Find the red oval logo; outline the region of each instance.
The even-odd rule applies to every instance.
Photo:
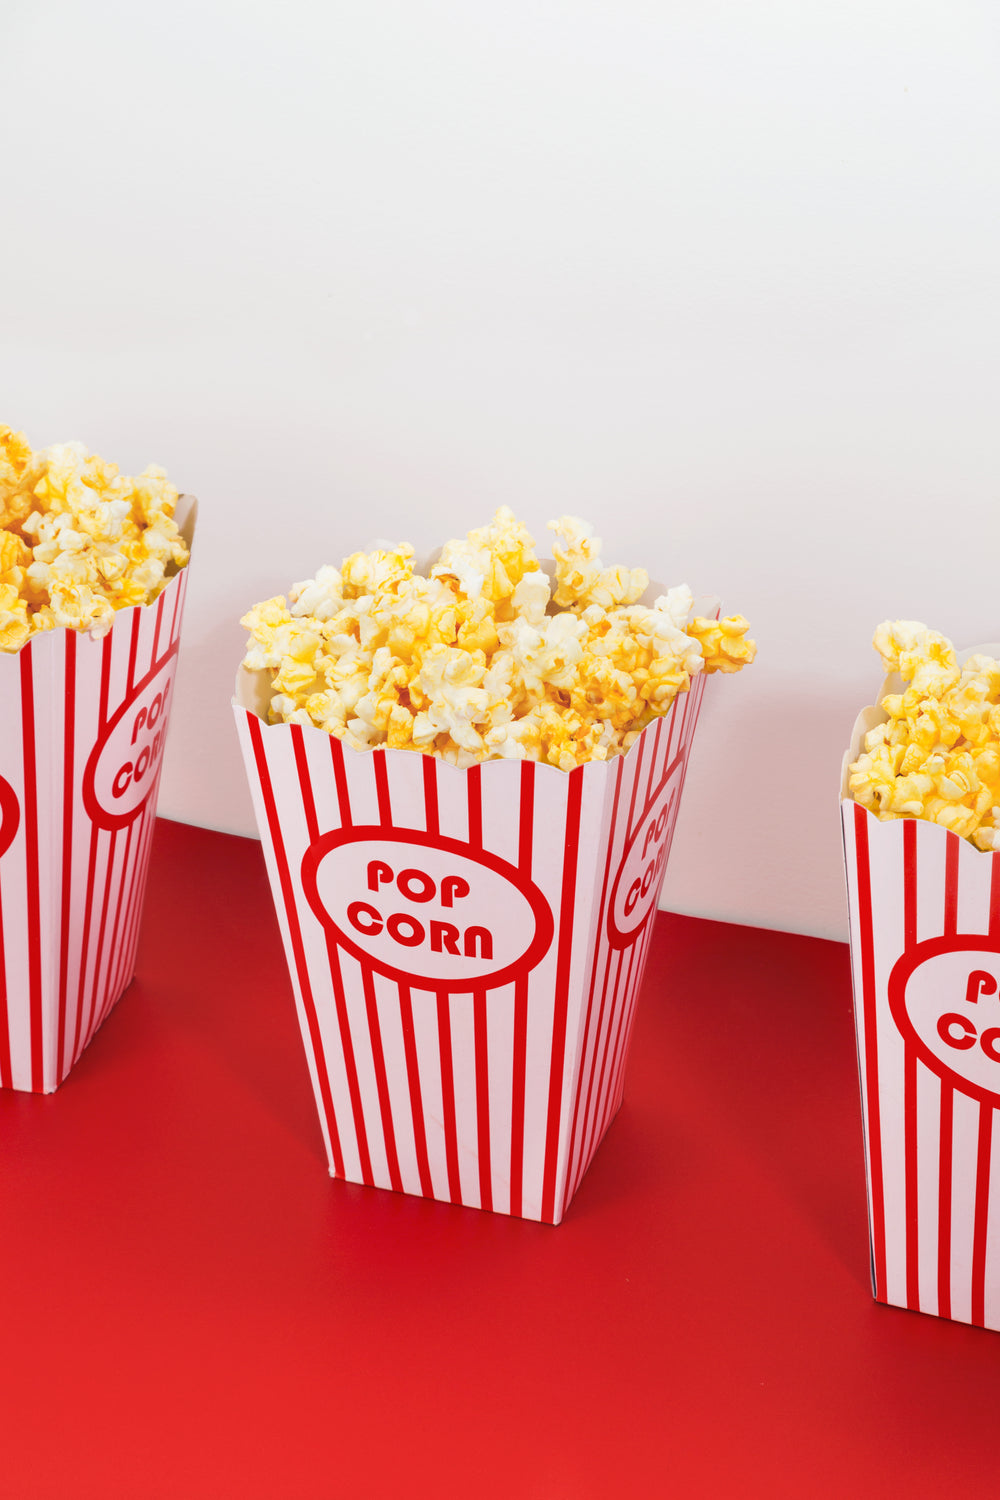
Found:
[[[89,757],[83,778],[83,797],[87,813],[97,825],[110,829],[120,829],[137,816],[156,784],[165,742],[169,705],[176,666],[178,643],[175,642],[165,657],[136,685],[131,694],[109,722]]]
[[[680,779],[676,774],[682,763],[680,757],[670,769],[626,846],[614,883],[608,909],[608,937],[613,946],[626,947],[636,940],[656,907],[663,880],[676,813]]]
[[[921,1061],[946,1082],[991,1107],[1000,1106],[1000,941],[977,935],[958,935],[923,941],[896,963],[889,977],[888,994],[891,1013],[899,1031],[914,1046]]]
[[[367,826],[332,831],[317,839],[304,854],[301,870],[303,888],[313,912],[347,951],[397,981],[440,990],[468,990],[481,985],[500,986],[535,967],[550,945],[554,928],[551,911],[541,891],[513,866],[493,854],[453,840],[416,831]]]
[[[20,810],[17,796],[11,784],[4,778],[0,776],[0,857],[5,854],[15,838],[20,823]]]

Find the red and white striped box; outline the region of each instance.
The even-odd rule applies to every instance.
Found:
[[[865,733],[887,715],[871,707],[859,716],[844,764],[841,795],[857,1039],[866,1153],[873,1292],[879,1301],[983,1327],[1000,1329],[1000,886],[1000,854],[987,854],[939,825],[911,818],[882,822],[848,796],[847,769],[860,753]],[[900,678],[890,675],[878,697],[901,690]],[[997,645],[975,649],[1000,655]]]
[[[0,693],[5,708],[0,720],[0,1086],[47,1093],[59,1087],[132,978],[155,815],[156,800],[188,575],[183,568],[151,605],[121,610],[104,638],[61,628],[37,634],[17,654],[0,654]],[[182,495],[175,516],[189,545],[193,537],[196,503]]]
[[[462,771],[424,754],[393,749],[356,752],[316,727],[266,723],[266,674],[239,673],[234,707],[332,1175],[348,1180],[558,1224],[621,1102],[632,1022],[704,684],[701,675],[665,716],[647,728],[627,755],[566,772],[535,762],[492,761]]]

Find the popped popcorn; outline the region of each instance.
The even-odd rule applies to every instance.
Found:
[[[883,820],[911,817],[934,821],[966,838],[982,851],[1000,850],[1000,662],[977,653],[960,666],[951,641],[917,621],[882,622],[872,639],[887,671],[900,673],[905,691],[887,694],[880,703],[888,718],[866,734],[862,753],[849,769],[848,787],[856,800]]]
[[[116,610],[153,601],[175,572],[188,562],[188,548],[172,517],[178,494],[162,469],[152,465],[136,478],[120,475],[117,466],[89,453],[81,442],[69,442],[33,452],[24,434],[0,424],[0,650],[17,651],[33,633],[62,626],[102,636],[111,628]]]
[[[534,539],[508,508],[501,506],[490,523],[446,544],[426,577],[414,572],[412,547],[381,544],[292,587],[289,594],[258,603],[240,622],[251,632],[242,667],[271,674],[270,721],[316,725],[357,749],[402,748],[432,754],[460,767],[498,758],[532,759],[570,770],[586,761],[624,753],[700,671],[736,672],[755,658],[744,618],[692,619],[693,599],[687,586],[676,587],[647,606],[638,602],[650,583],[644,570],[603,566],[600,540],[585,521],[566,515],[553,522],[555,577],[551,580],[536,558]]]

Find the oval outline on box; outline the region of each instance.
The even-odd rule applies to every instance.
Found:
[[[419,830],[371,825],[355,825],[323,833],[307,848],[301,862],[300,877],[307,902],[319,922],[352,957],[399,983],[440,992],[470,993],[477,989],[500,987],[533,970],[548,951],[554,935],[554,921],[550,905],[539,887],[511,864],[489,851],[440,835],[435,835]],[[534,917],[534,931],[530,942],[515,959],[507,961],[502,968],[471,978],[467,976],[433,978],[416,974],[413,969],[394,966],[361,946],[338,924],[321,900],[318,884],[319,867],[324,858],[336,848],[363,842],[431,848],[473,864],[483,865],[516,889],[526,902]]]
[[[898,959],[890,974],[887,987],[890,1012],[898,1030],[906,1043],[914,1047],[918,1057],[939,1079],[975,1100],[992,1108],[1000,1108],[1000,1089],[991,1091],[951,1067],[930,1048],[917,1031],[906,1006],[906,987],[914,972],[925,963],[945,953],[989,953],[1000,957],[1000,939],[981,934],[954,934],[923,940]]]
[[[82,783],[82,793],[85,808],[92,822],[105,829],[116,831],[126,826],[136,818],[144,807],[156,782],[159,769],[162,764],[164,744],[161,740],[157,765],[141,797],[124,811],[117,813],[105,807],[97,795],[95,781],[100,758],[111,741],[121,722],[155,680],[162,674],[169,672],[168,689],[172,689],[180,643],[178,636],[137,684],[102,730],[88,757]],[[165,737],[167,714],[161,709],[161,720]]]
[[[656,892],[651,901],[645,896],[646,908],[640,921],[626,932],[620,927],[616,918],[616,910],[621,883],[636,845],[653,816],[661,806],[667,815],[664,831],[664,839],[672,818],[676,817],[676,804],[680,789],[680,783],[676,773],[682,767],[684,756],[681,752],[668,768],[656,792],[644,811],[639,823],[625,846],[612,886],[607,913],[607,937],[613,947],[622,949],[632,946],[637,940],[655,911],[664,871],[661,872]]]
[[[0,775],[0,859],[7,852],[16,837],[20,824],[20,803],[14,788],[6,778]]]

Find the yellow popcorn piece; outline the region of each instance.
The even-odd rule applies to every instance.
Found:
[[[250,635],[243,666],[271,674],[270,722],[311,723],[360,750],[382,747],[412,749],[463,767],[494,758],[532,759],[570,770],[579,764],[627,752],[640,733],[707,666],[705,639],[716,670],[734,671],[754,658],[745,620],[699,621],[700,635],[691,627],[692,595],[685,585],[669,591],[650,606],[636,602],[649,585],[643,569],[604,568],[590,526],[570,516],[550,524],[564,544],[556,549],[556,586],[537,562],[534,539],[508,508],[501,506],[490,523],[444,545],[428,577],[413,573],[413,548],[383,544],[319,569],[315,578],[294,585],[289,594],[257,604],[242,620]]]
[[[636,603],[649,584],[648,574],[643,569],[603,568],[600,556],[603,544],[594,534],[589,524],[575,517],[565,516],[547,524],[563,545],[552,544],[558,585],[554,596],[556,603],[562,606],[586,606],[594,603],[605,608]]]
[[[756,643],[745,636],[750,624],[743,616],[730,616],[718,621],[699,617],[693,620],[687,628],[689,634],[701,643],[704,655],[704,670],[709,673],[717,671],[729,673],[741,670],[743,666],[753,663],[756,653]]]
[[[88,452],[82,443],[66,443],[33,453],[23,433],[0,426],[0,586],[13,589],[24,609],[16,609],[17,625],[0,631],[0,649],[17,650],[34,631],[65,627],[103,635],[111,628],[116,610],[154,601],[173,573],[188,563],[188,549],[172,517],[178,496],[162,469],[152,465],[136,478],[121,475],[116,465]]]
[[[456,591],[471,600],[483,598],[499,608],[499,618],[510,618],[513,612],[511,602],[514,592],[526,573],[538,571],[534,540],[508,507],[500,507],[489,525],[469,532],[465,540],[448,541],[442,549],[438,562],[431,570],[431,577],[453,582]]]
[[[914,817],[938,823],[986,850],[1000,849],[1000,664],[985,655],[973,655],[960,669],[951,641],[916,621],[885,621],[876,629],[873,642],[887,670],[900,673],[905,691],[884,695],[881,705],[888,719],[867,733],[862,753],[849,769],[848,787],[856,801],[883,819]]]
[[[11,585],[18,592],[24,580],[25,570],[32,560],[32,555],[22,538],[12,531],[0,530],[0,582]]]
[[[5,582],[0,584],[0,649],[7,651],[16,651],[24,644],[31,632],[31,624],[28,617],[27,607],[14,585]]]

